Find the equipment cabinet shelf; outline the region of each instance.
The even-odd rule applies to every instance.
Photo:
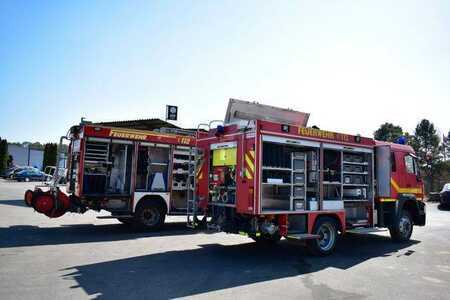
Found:
[[[261,184],[266,185],[281,186],[291,186],[291,184],[289,183],[270,183],[264,182]]]
[[[344,172],[346,171],[342,172],[345,174],[349,174],[362,175],[368,175],[368,172]]]
[[[275,167],[267,166],[263,166],[262,169],[265,170],[269,170],[282,171],[286,171],[291,172],[292,170],[291,168]]]
[[[366,187],[370,185],[366,184],[354,184],[351,183],[347,184],[343,184],[343,186],[361,186]]]
[[[366,165],[364,166],[368,165],[368,162],[357,162],[343,161],[343,164],[347,164],[358,165]]]
[[[343,199],[344,202],[369,202],[369,200],[365,199]]]

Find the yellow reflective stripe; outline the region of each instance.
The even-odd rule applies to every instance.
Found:
[[[397,199],[391,198],[382,198],[381,197],[380,202],[393,202],[397,201]]]
[[[245,170],[245,177],[249,179],[253,179],[253,176],[252,175],[246,167]]]
[[[194,175],[197,176],[198,179],[202,179],[203,177],[202,171],[203,165],[203,161],[204,160],[200,161],[200,163],[198,167],[197,171],[198,172]]]
[[[398,193],[406,193],[417,194],[421,194],[422,192],[423,191],[419,188],[402,188],[398,186],[398,185],[392,177],[391,179],[391,184],[397,192]]]
[[[253,160],[255,158],[254,151],[255,150],[250,150],[249,153]]]
[[[245,158],[246,162],[251,171],[254,172],[254,164],[252,160],[251,159],[247,153],[245,156]]]

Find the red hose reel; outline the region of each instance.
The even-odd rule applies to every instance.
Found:
[[[55,193],[38,191],[32,192],[32,197],[31,204],[35,210],[41,213],[46,215],[51,218],[55,218],[59,217],[63,215],[67,212],[70,207],[70,200],[68,196],[58,190],[55,197]],[[27,196],[29,197],[28,190],[25,195],[25,200],[27,203]]]

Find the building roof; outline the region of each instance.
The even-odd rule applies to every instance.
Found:
[[[179,129],[180,127],[168,122],[162,120],[157,118],[153,118],[151,119],[147,119],[127,120],[121,121],[99,122],[93,122],[94,125],[106,126],[124,128],[134,129],[147,130],[153,130],[163,128],[163,127],[168,128],[172,128]]]

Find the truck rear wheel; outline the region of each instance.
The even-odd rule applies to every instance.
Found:
[[[319,238],[315,239],[308,240],[307,243],[308,249],[310,253],[316,256],[323,256],[331,254],[335,248],[338,236],[337,225],[336,221],[332,218],[328,217],[320,217],[316,222],[313,229],[312,233],[319,236]]]
[[[165,217],[165,211],[163,207],[157,203],[150,202],[144,202],[139,205],[135,212],[133,222],[134,226],[138,229],[145,230],[157,230],[161,228],[164,223]]]
[[[396,242],[401,242],[408,241],[410,238],[412,234],[413,228],[413,221],[410,213],[406,210],[402,210],[399,216],[398,216],[394,222],[393,226],[389,228],[391,239]]]

